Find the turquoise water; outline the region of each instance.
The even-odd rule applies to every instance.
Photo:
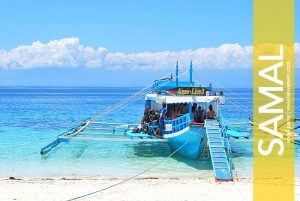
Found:
[[[165,177],[213,177],[212,167],[209,160],[190,160],[177,155],[170,158],[165,157],[171,153],[168,146],[163,143],[150,144],[146,143],[87,142],[74,141],[62,144],[45,156],[39,154],[40,148],[55,139],[58,134],[67,130],[83,120],[110,107],[139,90],[139,88],[80,88],[18,87],[4,88],[0,89],[0,135],[1,139],[0,154],[0,177],[14,176],[19,177],[77,176],[87,176],[122,177],[131,176],[153,165],[160,160],[166,160],[144,176]],[[222,109],[223,116],[226,122],[240,122],[247,121],[251,117],[252,103],[252,89],[232,89],[226,96],[227,103]],[[233,159],[235,166],[235,170],[238,176],[252,176],[252,143],[248,140],[238,141],[232,140]],[[111,121],[129,123],[139,123],[143,112],[144,102],[143,98],[125,107],[106,117],[104,121]],[[296,105],[300,105],[300,91],[296,92]],[[299,145],[296,149],[296,160],[300,162],[299,149]],[[300,107],[296,111],[298,118],[300,113]],[[296,168],[300,168],[299,162]]]

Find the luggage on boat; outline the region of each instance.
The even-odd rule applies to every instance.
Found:
[[[132,133],[140,133],[140,128],[136,127],[132,130]]]
[[[148,125],[143,125],[143,127],[135,127],[132,131],[132,133],[148,133],[149,129]]]

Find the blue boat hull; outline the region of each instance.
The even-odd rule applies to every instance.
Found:
[[[183,146],[178,152],[181,155],[188,158],[193,159],[197,159],[200,157],[204,147],[205,143],[204,137],[205,135],[205,130],[201,127],[188,127],[180,131],[170,134],[166,134],[165,133],[164,138],[168,140],[168,143],[172,150],[176,150]],[[184,146],[182,145],[185,144]]]

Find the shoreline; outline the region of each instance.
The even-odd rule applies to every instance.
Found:
[[[162,200],[166,201],[199,200],[229,200],[234,201],[249,200],[253,200],[252,193],[253,187],[252,182],[252,178],[240,178],[232,182],[217,182],[212,178],[195,178],[189,179],[175,178],[142,177],[136,178],[120,185],[115,186],[102,192],[96,194],[79,200],[109,200],[143,201]],[[102,189],[121,182],[125,179],[94,176],[89,178],[75,177],[55,177],[27,178],[17,178],[13,179],[5,178],[0,178],[0,200],[11,200],[50,201],[59,201],[66,200]],[[296,196],[296,201],[300,201],[300,177],[295,178]]]

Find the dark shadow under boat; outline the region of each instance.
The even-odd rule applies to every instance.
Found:
[[[133,148],[134,152],[134,155],[138,157],[145,157],[149,158],[153,157],[168,157],[172,152],[169,146],[165,143],[148,143],[140,142],[142,143],[137,143],[129,145],[129,147]],[[173,154],[175,155],[171,157],[178,162],[183,163],[195,169],[200,170],[212,170],[212,167],[210,159],[204,159],[202,158],[195,160],[187,158],[178,154]]]

